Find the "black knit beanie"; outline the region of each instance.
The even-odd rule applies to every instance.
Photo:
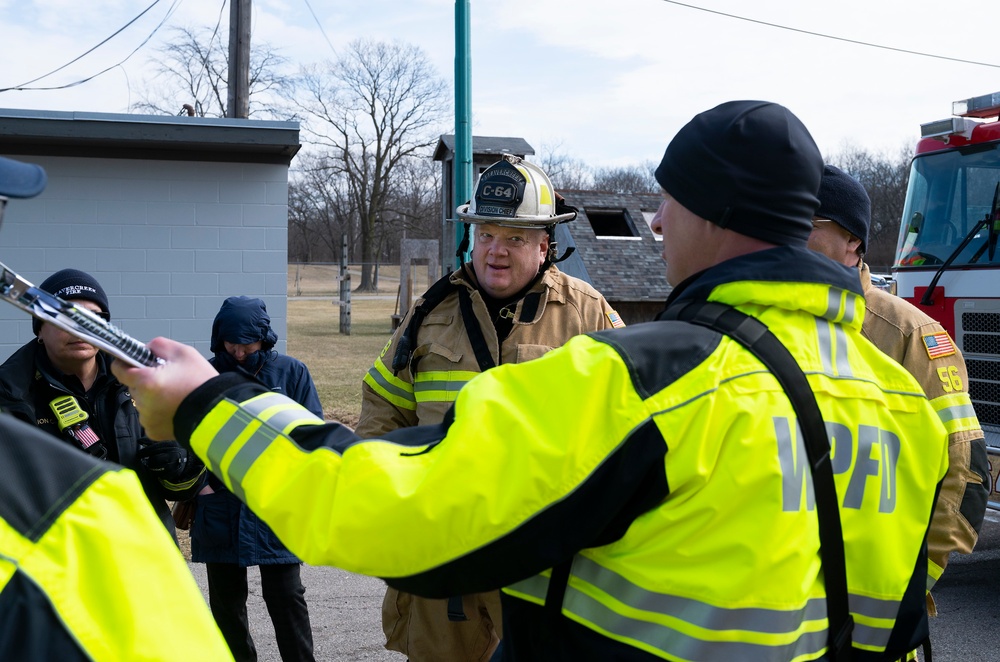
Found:
[[[824,169],[821,186],[819,193],[820,206],[814,215],[819,218],[832,220],[856,237],[860,239],[862,252],[866,249],[871,217],[870,201],[869,196],[860,182],[835,166],[827,165]]]
[[[102,311],[110,316],[110,311],[108,298],[103,288],[97,280],[85,272],[75,269],[63,269],[51,275],[40,284],[39,288],[64,300],[83,300],[96,303]],[[34,334],[38,335],[42,322],[34,317],[32,321]]]
[[[669,144],[655,175],[662,188],[689,211],[724,228],[779,245],[805,245],[811,230],[811,221],[819,202],[817,197],[823,165],[821,154],[809,132],[797,117],[781,105],[764,101],[732,101],[698,114],[679,131]]]

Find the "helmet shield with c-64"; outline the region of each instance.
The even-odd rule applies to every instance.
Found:
[[[545,228],[575,218],[575,213],[556,213],[556,197],[548,176],[537,166],[516,156],[504,154],[502,159],[485,170],[477,183],[476,190],[472,201],[457,208],[458,221],[466,223],[485,223],[518,228]]]

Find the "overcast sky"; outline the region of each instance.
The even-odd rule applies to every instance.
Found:
[[[785,104],[805,122],[825,155],[835,154],[850,144],[892,152],[916,143],[920,123],[949,117],[952,100],[1000,91],[1000,52],[995,35],[995,18],[980,5],[919,0],[841,0],[821,3],[810,0],[689,0],[708,12],[660,0],[502,0],[472,2],[473,125],[475,135],[523,136],[538,151],[550,148],[600,167],[659,160],[670,137],[696,113],[731,99],[765,99]],[[297,65],[331,60],[348,42],[360,37],[408,42],[421,47],[450,85],[454,66],[454,0],[253,0],[253,42],[267,42]],[[216,26],[223,0],[160,0],[147,14],[91,54],[32,86],[58,86],[86,78],[110,66],[115,68],[87,83],[62,90],[0,92],[0,108],[126,113],[151,70],[150,59],[174,26],[199,28]],[[155,0],[0,0],[3,34],[0,38],[0,88],[20,85],[65,64],[107,39]],[[937,56],[927,57],[820,37],[807,32]],[[222,32],[228,30],[228,5],[222,12]],[[953,60],[981,61],[990,67]],[[762,24],[786,25],[791,31]]]

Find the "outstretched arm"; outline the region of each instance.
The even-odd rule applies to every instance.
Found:
[[[206,381],[219,374],[194,348],[166,338],[156,338],[149,343],[149,348],[167,362],[163,365],[149,368],[138,368],[129,366],[120,361],[112,362],[112,371],[118,379],[129,387],[140,414],[140,418],[149,438],[159,441],[174,439],[173,420],[178,407],[185,397]]]

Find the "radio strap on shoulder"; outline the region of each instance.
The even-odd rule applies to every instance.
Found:
[[[446,275],[433,284],[421,297],[421,303],[415,307],[408,324],[398,343],[392,362],[392,370],[397,373],[408,365],[413,353],[413,346],[419,329],[427,315],[456,287],[450,280],[450,275]]]
[[[715,302],[696,302],[686,306],[676,314],[676,318],[715,330],[730,337],[756,356],[774,375],[784,390],[795,410],[812,474],[819,523],[820,553],[825,583],[829,626],[828,635],[829,659],[838,662],[850,661],[854,622],[849,610],[843,537],[839,513],[839,501],[836,491],[830,456],[830,445],[821,413],[807,378],[790,352],[762,322],[728,305]]]
[[[466,288],[460,288],[459,293],[459,300],[461,313],[468,337],[473,348],[474,353],[481,372],[484,372],[496,366],[494,359],[473,309],[471,296]]]

